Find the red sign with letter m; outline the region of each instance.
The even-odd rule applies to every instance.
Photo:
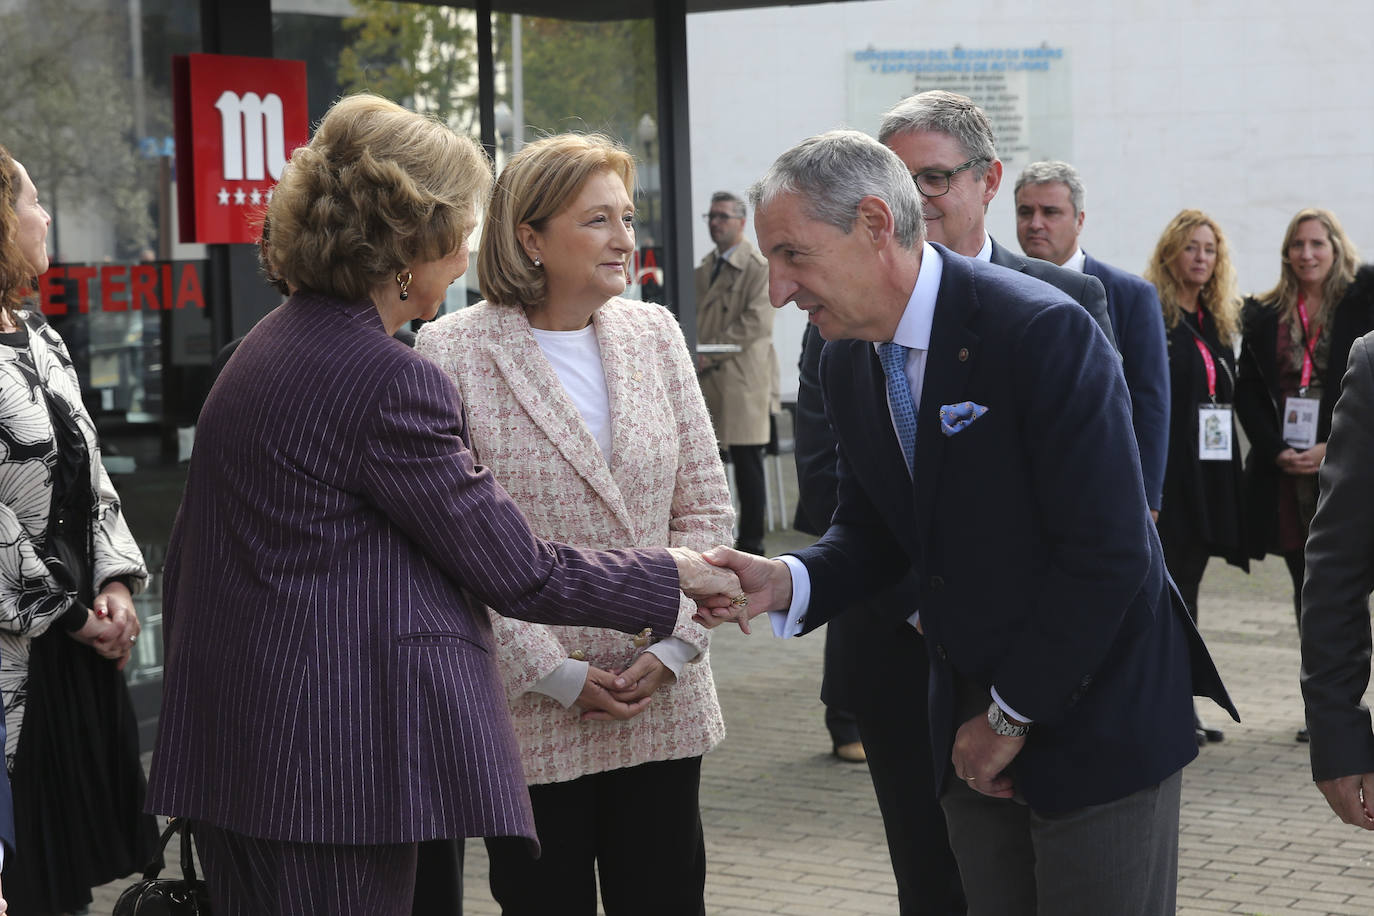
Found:
[[[173,68],[177,162],[178,211],[182,242],[235,243],[256,241],[261,218],[292,151],[309,140],[305,63],[300,61],[196,54],[174,57]]]

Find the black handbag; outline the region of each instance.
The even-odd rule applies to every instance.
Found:
[[[162,835],[158,855],[145,871],[142,880],[128,888],[118,898],[111,916],[211,916],[209,892],[205,882],[197,876],[194,865],[191,836],[183,818],[173,818]],[[164,864],[163,859],[167,845],[174,834],[180,834],[182,878],[158,878]]]

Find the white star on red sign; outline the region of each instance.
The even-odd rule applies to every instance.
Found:
[[[256,188],[254,188],[251,193],[250,198],[252,204],[257,205],[261,203],[262,199],[262,193]]]
[[[225,188],[221,188],[217,194],[218,202],[221,206],[226,206],[229,202],[229,193]]]
[[[241,206],[245,203],[246,196],[242,189],[240,189],[235,191],[233,196],[235,204]]]

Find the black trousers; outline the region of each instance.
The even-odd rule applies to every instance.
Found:
[[[766,483],[764,467],[764,456],[767,445],[731,445],[729,449],[729,458],[735,469],[735,481],[739,504],[737,548],[744,551],[759,554],[763,553],[766,505]]]
[[[925,645],[913,629],[905,626],[895,629],[892,638],[901,642],[908,665],[887,682],[883,697],[857,702],[855,712],[882,818],[899,895],[900,916],[949,916],[966,913],[966,903],[960,873],[949,840],[945,816],[936,794],[937,767],[932,754],[928,714],[928,688],[929,666]]]
[[[597,916],[597,875],[606,916],[635,916],[651,912],[659,916],[704,916],[705,848],[698,801],[701,757],[657,762],[592,774],[568,782],[529,786],[536,827],[542,846],[541,858],[533,859],[523,838],[488,838],[491,892],[506,916]]]
[[[1201,538],[1189,536],[1161,538],[1166,566],[1176,585],[1195,624],[1198,620],[1198,597],[1200,585],[1210,556],[1207,544]]]
[[[1301,596],[1305,573],[1305,547],[1301,547],[1296,550],[1285,552],[1283,556],[1293,584],[1293,601],[1296,621],[1301,632]]]

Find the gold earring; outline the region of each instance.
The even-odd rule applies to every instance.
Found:
[[[408,300],[408,287],[412,279],[412,273],[407,270],[404,274],[398,273],[395,278],[400,287],[400,293],[399,298],[403,301]]]

